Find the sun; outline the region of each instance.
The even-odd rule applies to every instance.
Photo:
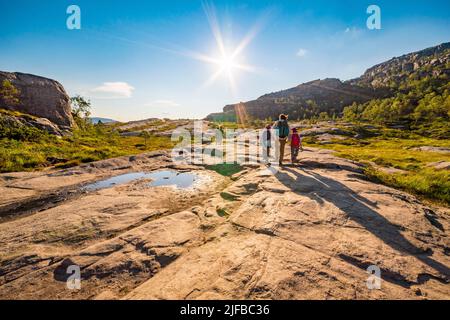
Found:
[[[252,66],[241,63],[237,60],[239,60],[238,52],[237,53],[236,48],[231,55],[226,54],[224,49],[224,51],[218,58],[209,57],[200,60],[217,66],[216,72],[212,74],[210,78],[204,83],[203,88],[213,84],[218,78],[222,76],[228,79],[229,86],[233,94],[237,93],[236,92],[236,78],[239,71],[243,71],[252,72],[255,70]]]
[[[224,57],[218,61],[218,63],[221,69],[227,72],[231,72],[232,70],[236,65],[233,57],[230,57],[226,56]]]
[[[214,37],[216,46],[217,55],[207,55],[190,51],[184,54],[194,59],[214,65],[218,68],[203,85],[202,87],[206,87],[213,84],[219,77],[224,76],[228,79],[229,85],[233,94],[236,93],[236,78],[239,72],[243,71],[248,72],[256,72],[257,68],[242,62],[244,60],[242,56],[243,52],[257,34],[261,27],[261,23],[255,24],[238,44],[236,47],[226,47],[222,33],[216,14],[214,7],[207,2],[203,3],[205,13],[209,23],[211,31]]]
[[[239,59],[233,55],[222,54],[220,58],[214,59],[216,61],[212,62],[216,65],[217,69],[216,71],[218,75],[224,75],[229,77],[227,78],[234,78],[238,70],[242,70],[243,66],[237,61]]]

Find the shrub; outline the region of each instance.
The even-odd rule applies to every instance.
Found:
[[[21,141],[29,141],[38,142],[45,139],[49,137],[48,133],[42,130],[32,127],[26,125],[12,124],[5,121],[0,117],[0,139],[6,139],[4,138],[11,139]]]

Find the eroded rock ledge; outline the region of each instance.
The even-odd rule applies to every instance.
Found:
[[[124,157],[60,171],[0,175],[0,204],[11,207],[62,192],[74,193],[49,208],[20,212],[0,222],[0,298],[7,299],[401,299],[449,299],[449,209],[426,206],[411,195],[368,181],[361,173],[361,167],[356,163],[335,157],[329,151],[309,149],[301,155],[302,161],[300,167],[286,167],[278,172],[264,166],[251,166],[231,180],[199,166],[175,166],[166,153],[154,153],[130,158]],[[78,193],[79,187],[93,181],[128,172],[163,170],[190,171],[209,176],[206,182],[188,190],[177,190],[170,187],[147,188],[146,181],[140,180],[89,193]],[[82,271],[82,290],[66,289],[67,265],[78,264]],[[366,268],[371,265],[380,266],[383,281],[381,290],[369,290],[366,285],[367,275]]]

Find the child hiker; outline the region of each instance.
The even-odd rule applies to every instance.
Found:
[[[296,163],[299,161],[297,159],[299,151],[300,150],[304,151],[303,150],[302,145],[301,138],[296,128],[294,128],[292,129],[291,140],[291,160],[292,164]]]

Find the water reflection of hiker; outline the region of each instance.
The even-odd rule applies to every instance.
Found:
[[[271,125],[267,125],[263,133],[262,146],[263,144],[263,157],[264,161],[269,162],[270,155],[270,151],[272,146],[271,141],[272,134],[271,133],[272,127]]]
[[[290,132],[288,121],[287,122],[288,116],[286,115],[282,114],[279,116],[279,120],[275,122],[274,127],[276,131],[278,137],[278,141],[279,149],[278,148],[279,156],[279,165],[282,166],[283,164],[284,155],[286,143]]]

